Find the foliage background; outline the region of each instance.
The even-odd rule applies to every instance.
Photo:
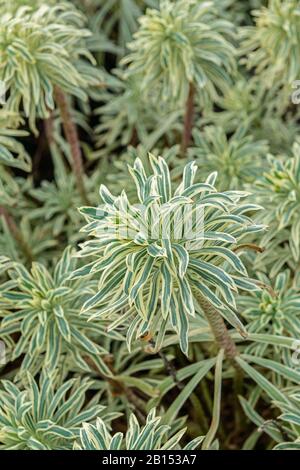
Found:
[[[0,0],[0,79],[6,86],[6,97],[0,108],[0,337],[3,354],[0,359],[0,449],[14,449],[300,449],[299,383],[300,287],[300,174],[299,107],[292,98],[300,71],[300,2],[296,0],[211,0],[84,0],[78,1]],[[175,211],[188,204],[202,204],[205,214],[202,248],[187,248],[184,238],[175,241],[173,235],[149,241],[136,227],[135,220],[146,222],[135,204],[139,202],[149,209],[167,204]],[[129,239],[115,235],[116,214],[119,228],[129,222],[134,235]],[[100,215],[97,206],[105,203],[105,213]]]

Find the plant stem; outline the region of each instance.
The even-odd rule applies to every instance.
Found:
[[[211,398],[210,392],[207,384],[207,380],[206,377],[204,377],[199,384],[201,389],[201,393],[204,400],[207,408],[209,412],[211,412],[213,407],[213,402]]]
[[[234,385],[235,407],[235,426],[238,432],[242,427],[242,424],[244,420],[244,414],[239,400],[239,396],[242,395],[243,391],[243,374],[241,369],[237,369],[235,370],[234,381]]]
[[[191,402],[194,408],[196,421],[200,429],[201,434],[205,434],[207,431],[209,426],[208,423],[204,409],[201,402],[197,396],[195,392],[194,392],[190,395],[189,399]]]
[[[236,368],[238,366],[233,359],[239,354],[238,353],[236,345],[229,334],[228,330],[222,317],[214,306],[203,296],[199,292],[195,293],[196,298],[206,317],[213,333],[216,341],[220,349],[224,349],[225,356],[232,361]]]
[[[52,112],[49,118],[44,120],[43,125],[44,123],[44,131],[46,135],[50,151],[52,150],[52,147],[54,143],[53,130],[53,115]]]
[[[246,243],[248,244],[242,244],[237,246],[233,251],[236,253],[240,251],[247,250],[245,249],[251,250],[257,253],[263,253],[265,250],[265,248],[259,246],[251,243]]]
[[[215,373],[214,395],[213,410],[212,419],[210,427],[207,433],[204,441],[202,447],[203,450],[209,450],[212,444],[219,427],[220,422],[221,404],[222,379],[222,366],[224,354],[224,350],[220,348],[217,358]]]
[[[95,371],[96,371],[99,376],[108,383],[111,388],[111,393],[116,396],[123,395],[127,398],[128,402],[132,404],[135,410],[135,412],[139,419],[142,425],[146,423],[145,413],[146,414],[144,402],[128,387],[121,381],[116,379],[113,377],[108,377],[104,375],[99,370],[97,366],[94,362],[91,357],[86,357],[85,360],[90,367]],[[112,362],[109,367],[113,374],[117,375],[113,367]]]
[[[58,107],[60,111],[64,132],[67,140],[69,144],[72,158],[73,171],[76,179],[78,190],[81,196],[83,203],[88,205],[89,203],[85,189],[84,185],[83,176],[84,172],[83,167],[82,156],[78,134],[77,128],[73,120],[66,95],[64,93],[59,87],[55,87],[55,100]]]
[[[196,292],[194,294],[208,321],[220,350],[223,349],[226,357],[231,362],[235,369],[233,378],[234,384],[235,415],[235,425],[237,429],[240,429],[243,419],[243,415],[238,397],[242,394],[243,388],[243,372],[235,360],[236,356],[239,354],[236,345],[230,335],[222,317],[214,306],[203,296],[200,293]]]
[[[184,157],[191,141],[193,124],[194,120],[194,108],[195,88],[193,84],[194,83],[190,83],[188,96],[186,102],[185,108],[184,127],[182,138],[181,148],[181,152]]]
[[[17,226],[12,216],[11,215],[4,206],[0,206],[0,216],[2,215],[3,216],[6,223],[10,232],[21,249],[27,261],[32,262],[33,258],[33,255],[31,250],[27,243],[24,239],[22,234],[20,230]]]
[[[170,361],[169,360],[164,352],[160,350],[161,351],[157,351],[157,353],[162,360],[163,363],[167,373],[173,380],[179,390],[182,390],[184,387],[183,383],[180,382],[177,376],[177,371],[172,362]],[[155,350],[155,345],[154,341],[150,338],[149,343],[154,350]]]

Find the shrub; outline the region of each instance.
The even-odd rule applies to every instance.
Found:
[[[299,68],[298,59],[300,44],[299,2],[295,0],[208,1],[200,0],[86,0],[82,1],[0,0],[0,449],[19,450],[124,450],[299,449],[299,389],[300,183],[299,114],[295,98]]]

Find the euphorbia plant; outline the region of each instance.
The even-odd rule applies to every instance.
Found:
[[[21,356],[22,362],[20,369],[21,374],[27,369],[36,373],[46,367],[51,371],[55,370],[64,358],[68,357],[73,363],[73,367],[83,370],[89,370],[89,359],[103,374],[111,375],[102,358],[107,353],[98,343],[97,339],[102,329],[87,323],[85,318],[78,319],[77,313],[83,299],[93,293],[93,282],[83,284],[77,281],[73,283],[68,282],[68,278],[75,268],[74,262],[71,258],[71,249],[66,249],[61,259],[56,265],[54,272],[50,273],[44,266],[35,262],[29,272],[22,264],[16,263],[12,266],[11,281],[7,283],[1,291],[1,296],[4,301],[5,310],[1,312],[0,334],[3,339],[9,341],[14,333],[22,332],[22,336],[17,341],[13,350],[11,361]]]
[[[165,450],[180,449],[180,441],[185,433],[186,428],[182,429],[175,433],[171,431],[170,427],[161,424],[161,417],[156,416],[156,410],[152,409],[148,415],[145,425],[141,427],[135,415],[131,414],[129,421],[128,429],[125,436],[121,432],[112,436],[109,432],[105,423],[102,419],[98,418],[95,425],[84,423],[80,432],[80,443],[75,442],[75,449],[80,450]],[[183,450],[192,450],[198,447],[204,437],[202,436],[188,443]]]
[[[275,275],[287,264],[294,271],[299,270],[300,256],[300,149],[299,142],[295,142],[291,150],[292,156],[276,156],[268,155],[269,166],[257,181],[257,190],[255,199],[262,204],[268,209],[264,221],[269,225],[269,229],[262,240],[262,244],[268,249],[258,258],[257,263],[258,269],[264,262],[267,267],[270,263],[272,264],[271,275]]]
[[[272,283],[266,275],[260,274],[259,279],[262,286],[261,290],[249,295],[244,295],[240,296],[237,302],[238,306],[247,322],[247,331],[254,333],[265,333],[280,336],[285,336],[297,338],[300,330],[300,309],[299,286],[293,285],[291,273],[287,270],[278,274]],[[249,346],[249,352],[253,352],[259,356],[264,356],[269,348],[268,343],[263,344],[253,344]],[[277,357],[282,354],[282,362],[286,362],[290,367],[292,363],[291,357],[279,347],[275,347],[272,356]]]
[[[299,0],[270,0],[267,5],[259,9],[253,11],[255,20],[255,24],[247,27],[241,28],[240,33],[242,41],[241,48],[241,54],[245,55],[244,61],[249,69],[254,69],[260,80],[261,85],[267,90],[272,90],[274,103],[277,103],[277,109],[283,112],[290,104],[290,94],[291,96],[293,82],[299,78],[299,71],[300,71],[298,58],[300,49],[299,38],[300,23],[299,10]],[[277,92],[278,97],[274,96]]]
[[[0,117],[0,194],[1,198],[0,207],[0,217],[2,215],[12,236],[19,245],[27,260],[32,260],[32,253],[30,249],[10,212],[9,207],[10,199],[5,190],[5,181],[9,178],[4,167],[13,167],[27,172],[31,170],[31,160],[24,147],[17,139],[26,135],[26,132],[15,128],[20,121],[19,117],[13,113],[8,113],[6,120],[5,115],[2,111]]]
[[[0,449],[170,450],[191,449],[201,444],[201,449],[299,448],[299,309],[300,262],[299,223],[300,166],[298,137],[299,113],[292,94],[299,69],[299,2],[295,0],[211,0],[48,0],[0,0]]]
[[[84,313],[98,305],[92,318],[111,316],[118,311],[122,322],[129,321],[128,343],[148,332],[152,336],[158,335],[158,342],[162,341],[166,330],[171,327],[177,332],[182,350],[187,354],[189,322],[200,306],[207,318],[216,340],[230,359],[237,354],[235,346],[227,331],[223,317],[244,335],[244,330],[235,310],[235,293],[240,289],[253,291],[257,289],[257,283],[249,277],[239,254],[235,252],[247,234],[262,230],[261,226],[254,224],[247,214],[259,208],[254,205],[243,202],[244,193],[239,191],[218,192],[215,186],[217,174],[213,172],[204,183],[194,183],[197,167],[193,162],[185,166],[182,181],[173,192],[169,169],[164,160],[149,155],[153,174],[147,176],[140,160],[136,160],[130,172],[135,182],[140,206],[130,205],[124,190],[119,197],[113,196],[105,186],[101,186],[100,193],[104,204],[102,208],[81,208],[89,223],[83,230],[95,237],[81,246],[80,257],[94,255],[96,260],[74,273],[74,277],[100,272],[99,291],[83,305]]]
[[[87,73],[82,62],[85,57],[92,57],[87,51],[84,41],[90,34],[84,27],[84,17],[75,9],[63,4],[58,6],[50,7],[43,5],[35,10],[26,7],[18,9],[15,14],[5,13],[1,16],[0,49],[0,78],[4,83],[9,95],[4,108],[9,111],[18,112],[22,110],[29,119],[30,127],[36,132],[36,117],[48,119],[56,104],[60,111],[65,134],[70,147],[73,171],[76,177],[79,192],[83,201],[87,201],[83,180],[83,166],[80,145],[77,130],[73,120],[68,97],[74,96],[84,101],[87,97],[86,90],[88,86]]]
[[[25,386],[18,387],[9,381],[2,381],[3,388],[0,392],[0,450],[63,450],[72,449],[74,440],[79,436],[81,421],[89,421],[100,415],[108,421],[114,418],[119,414],[110,414],[104,411],[104,407],[94,401],[86,404],[86,393],[92,384],[89,380],[68,380],[63,383],[59,383],[58,373],[43,371],[38,384],[31,375],[27,373]],[[64,409],[60,408],[64,401]]]
[[[163,100],[180,103],[185,102],[184,132],[182,138],[182,150],[184,154],[190,142],[194,116],[195,97],[199,91],[203,99],[207,98],[215,100],[218,93],[226,90],[231,82],[231,76],[235,70],[235,50],[232,41],[234,34],[234,27],[232,23],[220,18],[218,9],[213,2],[200,2],[193,0],[185,0],[174,2],[167,0],[161,0],[159,9],[148,9],[145,16],[140,17],[140,28],[134,36],[134,41],[129,46],[132,52],[124,61],[129,64],[128,74],[142,74],[141,85],[147,95],[151,97],[154,90],[159,89],[159,95]]]
[[[218,181],[221,189],[232,188],[230,189],[244,188],[247,183],[251,183],[259,176],[261,171],[264,167],[265,160],[265,156],[268,150],[268,146],[267,141],[261,140],[254,140],[253,136],[248,134],[246,126],[240,125],[235,131],[233,135],[229,138],[222,127],[210,126],[206,126],[202,132],[195,130],[194,135],[195,145],[190,149],[190,153],[202,170],[203,174],[208,174],[214,171],[218,171],[219,177]]]

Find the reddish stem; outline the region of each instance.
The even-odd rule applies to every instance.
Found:
[[[195,88],[193,84],[194,83],[190,83],[189,88],[189,92],[186,103],[185,108],[184,128],[182,138],[181,149],[182,155],[185,155],[188,148],[190,144],[192,136],[192,132],[194,120],[194,115],[195,109],[194,111]]]
[[[72,160],[73,171],[76,179],[78,190],[81,196],[83,203],[88,205],[89,203],[85,189],[84,184],[83,177],[84,173],[82,157],[79,138],[77,128],[73,120],[66,95],[64,93],[59,87],[55,87],[55,100],[58,107],[59,108],[65,135],[70,147],[71,152]]]
[[[26,241],[25,241],[21,232],[17,226],[13,218],[4,206],[0,206],[0,216],[3,216],[9,230],[12,235],[17,243],[20,247],[24,254],[26,258],[31,263],[33,259],[33,255],[31,250]]]

